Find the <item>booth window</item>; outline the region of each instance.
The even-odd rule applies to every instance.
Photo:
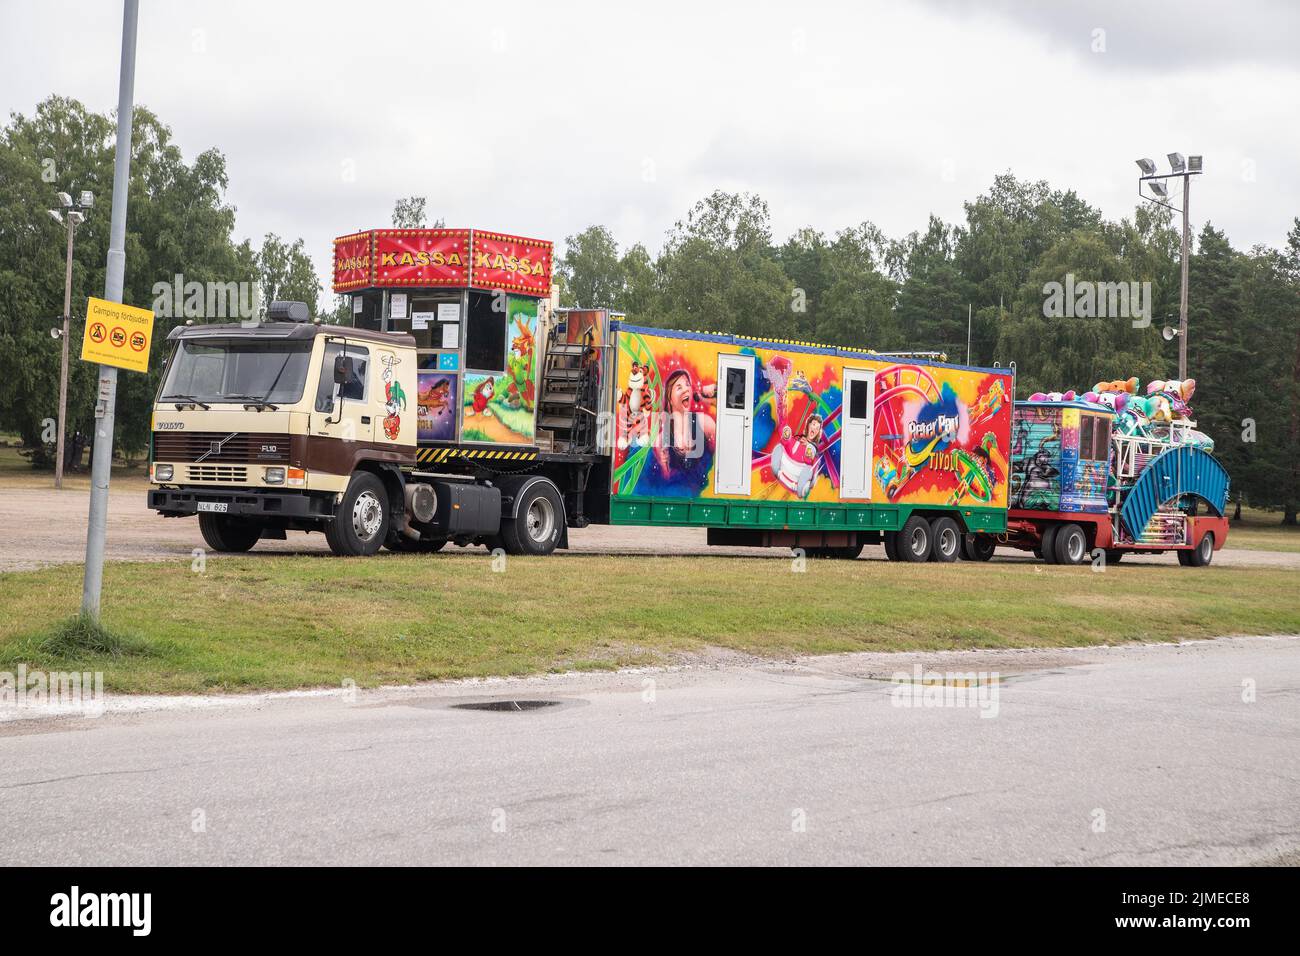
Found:
[[[465,368],[490,372],[503,372],[505,368],[507,338],[508,311],[493,309],[494,293],[476,291],[470,294],[467,320],[465,330]]]

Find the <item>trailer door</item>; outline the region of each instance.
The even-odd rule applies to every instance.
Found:
[[[840,465],[841,469],[840,498],[845,499],[870,499],[872,494],[873,440],[874,372],[861,369],[845,368],[843,372],[843,389],[840,444]]]
[[[751,486],[753,391],[754,360],[750,357],[735,355],[719,355],[718,376],[718,408],[716,450],[715,491],[720,494],[750,494]]]

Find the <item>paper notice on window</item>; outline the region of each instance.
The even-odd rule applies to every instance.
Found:
[[[426,311],[412,312],[412,330],[418,330],[427,329],[434,318],[434,313]]]
[[[362,295],[354,295],[352,298],[352,312],[354,315],[362,313],[364,301]]]
[[[438,306],[437,317],[439,322],[459,322],[460,314],[460,307],[459,303],[440,303]]]
[[[444,322],[440,324],[442,331],[441,349],[457,349],[459,346],[459,323],[455,322]]]
[[[407,293],[393,293],[390,298],[391,312],[391,318],[397,320],[404,320],[407,316]]]

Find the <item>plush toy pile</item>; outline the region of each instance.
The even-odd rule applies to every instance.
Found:
[[[1148,383],[1144,395],[1139,394],[1139,380],[1134,377],[1124,380],[1097,382],[1091,390],[1079,394],[1074,391],[1031,394],[1029,400],[1043,402],[1070,402],[1078,400],[1112,409],[1116,413],[1115,430],[1117,434],[1144,438],[1167,443],[1171,441],[1171,423],[1187,421],[1191,416],[1190,400],[1195,391],[1195,379],[1175,380],[1156,380]],[[1178,428],[1179,442],[1213,451],[1213,440],[1185,424]]]

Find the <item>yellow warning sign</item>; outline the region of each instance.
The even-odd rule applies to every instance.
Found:
[[[91,297],[88,302],[81,356],[82,360],[139,372],[147,372],[154,317],[153,311]]]

